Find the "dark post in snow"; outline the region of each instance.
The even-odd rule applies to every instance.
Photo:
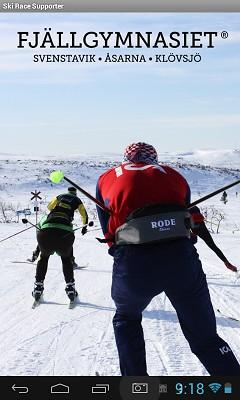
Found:
[[[36,190],[35,191],[30,193],[33,195],[30,200],[34,200],[34,210],[36,217],[36,226],[38,222],[38,210],[39,212],[38,199],[42,200],[40,199],[43,199],[39,196],[41,192]]]

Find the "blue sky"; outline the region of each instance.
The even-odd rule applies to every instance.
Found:
[[[50,154],[95,153],[108,152],[121,153],[128,143],[135,141],[146,141],[156,146],[159,151],[184,151],[207,148],[236,148],[240,146],[240,93],[239,89],[240,77],[240,14],[157,14],[79,14],[4,14],[0,15],[0,66],[1,152],[15,153]],[[214,49],[201,49],[202,62],[198,63],[173,64],[153,63],[140,64],[118,63],[106,64],[102,63],[66,64],[37,64],[32,62],[33,54],[47,54],[46,50],[32,52],[26,49],[17,49],[17,31],[26,31],[42,30],[51,26],[53,30],[86,32],[91,31],[151,31],[155,32],[162,31],[167,34],[171,31],[229,31],[228,40],[219,40]],[[155,49],[153,50],[134,50],[134,52],[151,55],[169,52]],[[85,51],[81,52],[101,55],[99,50]],[[64,50],[57,49],[54,53],[65,54]],[[183,50],[174,50],[174,54],[182,54]],[[126,50],[121,50],[121,54],[127,54]],[[197,50],[191,50],[190,54],[195,54]]]

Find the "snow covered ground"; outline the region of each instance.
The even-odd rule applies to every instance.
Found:
[[[23,263],[32,252],[36,244],[34,228],[0,244],[0,272],[1,276],[0,295],[1,300],[0,311],[0,375],[50,375],[95,375],[96,370],[102,375],[119,375],[118,358],[113,334],[112,321],[114,306],[110,296],[112,259],[107,253],[106,246],[95,241],[95,237],[101,235],[101,231],[95,230],[82,237],[80,231],[76,232],[74,251],[78,265],[87,267],[75,271],[76,284],[81,302],[72,310],[68,310],[60,259],[56,256],[51,257],[47,277],[45,283],[44,304],[32,311],[31,306],[33,301],[31,295],[35,272],[35,265]],[[175,312],[165,295],[161,294],[153,300],[144,313],[143,323],[146,342],[148,369],[150,375],[207,375],[206,371],[191,352],[187,343],[181,332]],[[208,281],[212,300],[216,312],[218,332],[230,344],[240,362],[240,322],[229,319],[225,315],[231,316],[240,320],[239,304],[240,300],[240,278],[226,268],[222,262],[199,240],[197,246]],[[51,158],[34,161],[21,157],[2,156],[0,163],[0,202],[9,202],[31,208],[30,195],[31,190],[40,189],[44,200],[41,206],[42,213],[51,195],[59,193],[63,186],[53,187],[47,181],[48,172],[57,166]],[[240,267],[239,243],[240,239],[240,217],[239,213],[240,195],[236,196],[237,187],[228,192],[229,202],[225,205],[221,203],[219,195],[203,204],[213,205],[219,210],[225,213],[225,218],[221,224],[219,234],[214,234],[214,239],[232,263]],[[178,167],[191,183],[194,199],[236,179],[237,172],[219,170],[214,168],[203,169],[198,166],[182,167]],[[72,160],[61,163],[67,175],[94,194],[94,185],[98,175],[109,166],[99,158],[94,158],[82,164],[72,164]],[[23,229],[23,224],[11,223],[0,223],[0,240]],[[95,217],[94,205],[86,200],[86,206],[91,208],[90,216]],[[98,228],[98,223],[95,218],[95,226],[89,230]],[[114,157],[110,158],[107,162],[113,163]],[[29,218],[34,223],[34,214]],[[222,310],[222,316],[216,309]],[[80,220],[75,221],[80,225]]]

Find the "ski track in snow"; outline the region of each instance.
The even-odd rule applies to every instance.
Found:
[[[100,231],[93,231],[82,237],[77,230],[74,251],[78,264],[88,266],[84,269],[74,271],[80,301],[73,310],[68,310],[68,299],[64,291],[65,285],[62,272],[60,259],[56,256],[50,257],[49,268],[45,281],[44,302],[33,311],[31,307],[33,300],[31,294],[33,287],[36,266],[23,263],[32,253],[36,245],[35,231],[32,229],[1,243],[0,252],[2,262],[0,267],[1,277],[0,294],[1,298],[0,323],[0,375],[58,376],[71,375],[95,375],[96,370],[103,376],[120,375],[119,365],[112,324],[114,305],[111,299],[111,281],[112,259],[107,253],[107,246],[98,243],[94,238],[101,235]],[[181,331],[176,313],[164,293],[155,298],[143,313],[143,324],[146,347],[148,370],[149,375],[207,375],[206,371],[195,356],[191,353],[189,346]],[[209,289],[216,315],[218,333],[229,343],[240,362],[240,323],[227,318],[215,310],[220,309],[223,314],[240,318],[239,304],[240,298],[240,277],[237,281],[234,276],[200,239],[197,247],[209,285]],[[226,212],[226,216],[219,235],[214,235],[214,239],[232,263],[240,267],[239,241],[240,235],[237,231],[232,235],[233,226],[240,225],[239,209],[240,201],[234,194],[234,189],[227,205],[223,206],[217,197],[203,205],[212,204]],[[193,182],[198,180],[202,195],[212,191],[211,184],[213,173],[197,170],[186,170]],[[22,229],[21,224],[0,224],[0,240]],[[26,202],[26,195],[32,187],[29,182],[25,189],[21,188],[15,202]],[[227,176],[216,174],[219,186],[232,180]],[[90,213],[94,216],[94,207],[87,199],[86,204]],[[45,192],[57,190],[48,187]],[[99,227],[96,220],[95,228]]]
[[[218,332],[222,338],[228,342],[239,361],[240,361],[240,344],[239,339],[240,327],[240,313],[236,301],[236,296],[228,289],[224,291],[222,289],[225,284],[227,288],[235,288],[233,289],[239,292],[239,285],[238,281],[234,280],[232,284],[223,277],[219,277],[217,284],[219,286],[214,286],[214,283],[209,283],[209,288],[210,294],[215,312],[217,323],[217,328]],[[238,319],[239,321],[235,321],[227,316]],[[220,309],[220,313],[216,310]],[[208,280],[211,282],[211,279]],[[236,282],[234,285],[234,281]]]
[[[186,375],[192,375],[194,370],[194,375],[203,375],[203,368],[194,355],[190,352],[190,348],[181,331],[177,316],[175,311],[171,305],[165,294],[161,294],[154,299],[149,307],[153,317],[150,323],[145,323],[146,331],[150,337],[150,341],[154,348],[158,356],[151,367],[151,359],[153,352],[147,354],[150,375]],[[187,370],[184,370],[186,363],[188,366]]]

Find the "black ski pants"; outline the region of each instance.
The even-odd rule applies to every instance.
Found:
[[[38,245],[40,249],[40,258],[37,264],[36,273],[36,282],[44,281],[47,272],[48,264],[49,257],[55,252],[61,257],[62,263],[63,272],[66,283],[74,282],[73,265],[71,258],[72,258],[73,247],[74,239],[75,241],[74,233],[61,229],[55,228],[47,228],[49,229],[44,229],[37,232],[37,237]]]
[[[151,301],[153,297],[164,291],[175,309],[184,335],[188,342],[192,351],[206,368],[210,375],[240,376],[240,366],[233,353],[229,344],[219,337],[216,330],[216,321],[204,272],[196,250],[189,239],[182,239],[171,242],[151,245],[134,245],[116,246],[114,253],[114,259],[112,285],[112,297],[116,306],[116,313],[113,320],[114,332],[119,355],[121,374],[137,376],[147,375],[144,335],[141,323],[143,311]],[[159,339],[161,342],[161,332],[159,332]]]
[[[38,244],[36,248],[33,252],[33,254],[37,256],[38,257],[40,253],[40,249]],[[73,254],[73,248],[72,246],[71,256],[72,262],[75,258]]]

